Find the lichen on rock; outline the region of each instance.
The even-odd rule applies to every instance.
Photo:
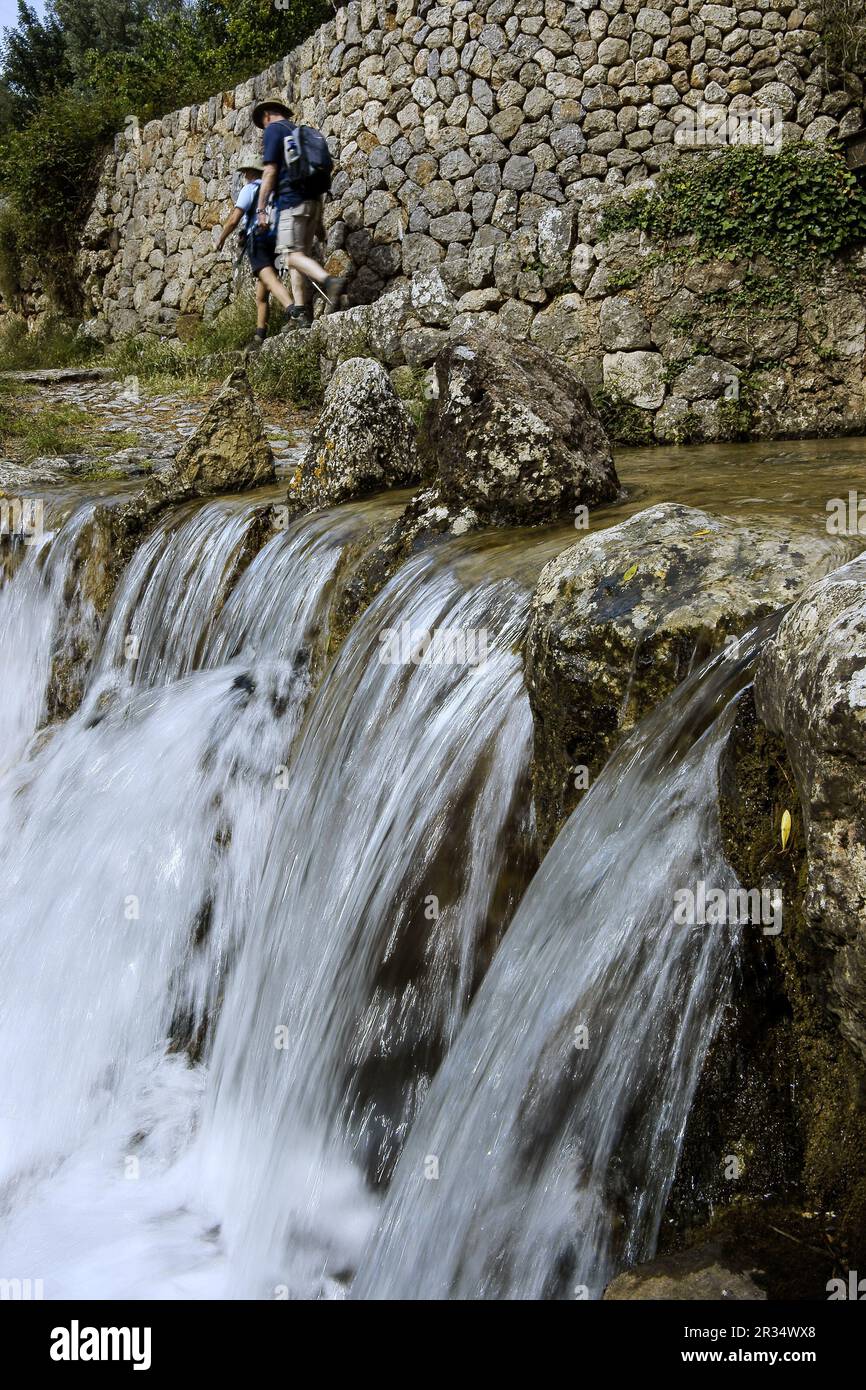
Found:
[[[289,503],[304,506],[332,505],[391,487],[405,486],[417,480],[419,469],[415,440],[415,427],[382,364],[368,357],[353,357],[339,364],[327,388],[322,411],[311,435],[305,455],[289,486]]]
[[[620,489],[607,437],[585,387],[568,367],[550,353],[531,344],[511,342],[500,333],[475,328],[451,341],[437,359],[438,396],[429,430],[431,450],[436,458],[439,487],[446,505],[456,510],[469,506],[483,522],[533,524],[555,518],[581,504],[593,505],[614,499]]]

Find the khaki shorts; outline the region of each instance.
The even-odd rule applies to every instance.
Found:
[[[292,208],[283,209],[279,215],[276,244],[277,255],[296,250],[309,256],[320,225],[322,207],[321,200],[308,200]]]

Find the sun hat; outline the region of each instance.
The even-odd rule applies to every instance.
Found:
[[[284,113],[286,118],[291,119],[291,112],[284,99],[278,92],[270,92],[253,107],[252,118],[253,122],[259,129],[263,128],[263,119],[265,112],[269,109],[277,109]]]
[[[258,153],[252,146],[241,149],[236,169],[241,172],[252,171],[262,174],[264,166]]]

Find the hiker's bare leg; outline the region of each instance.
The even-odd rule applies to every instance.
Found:
[[[294,304],[299,307],[305,308],[308,301],[307,286],[307,282],[302,274],[298,270],[290,269],[290,277]]]
[[[271,293],[284,309],[289,307],[293,301],[291,296],[275,271],[272,267],[264,267],[259,273],[259,281],[265,288],[266,292]]]
[[[257,330],[264,332],[267,330],[268,322],[268,314],[269,292],[267,288],[259,276],[256,283]]]
[[[277,251],[284,256],[284,263],[290,273],[296,311],[304,311],[303,316],[309,321],[311,314],[307,286],[311,283],[318,288],[331,308],[335,306],[343,287],[344,278],[331,276],[310,254],[317,230],[320,226],[322,213],[320,200],[311,200],[294,208],[284,210],[280,215],[277,240]]]
[[[318,285],[322,285],[328,279],[328,275],[324,268],[315,261],[308,255],[299,251],[289,251],[286,256],[286,263],[292,273],[292,280],[294,285],[296,273],[299,277],[304,276]],[[295,303],[301,302],[296,297]]]
[[[293,208],[285,210],[281,213],[278,230],[278,250],[284,254],[284,263],[289,270],[295,305],[302,308],[307,306],[309,294],[307,280],[322,285],[327,278],[327,274],[310,255],[314,237],[321,213],[319,202],[311,200]]]

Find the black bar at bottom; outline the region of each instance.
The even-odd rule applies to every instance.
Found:
[[[369,1374],[379,1357],[371,1354],[378,1338],[388,1337],[386,1360],[403,1375],[411,1372],[390,1340],[414,1320],[409,1304],[387,1310],[388,1325],[380,1326],[381,1305],[353,1305],[352,1310],[288,1302],[259,1303],[239,1302],[5,1302],[0,1305],[6,1344],[25,1373],[32,1369],[55,1376],[96,1375],[102,1369],[139,1376],[213,1371],[222,1376],[274,1361],[288,1370],[300,1352],[321,1361],[321,1370],[332,1376],[335,1350],[354,1357],[351,1372]],[[857,1364],[866,1324],[858,1308],[842,1303],[645,1302],[554,1304],[551,1325],[570,1339],[576,1375],[600,1357],[607,1377],[632,1369],[645,1373],[681,1367],[687,1372],[715,1365],[735,1369],[759,1366],[770,1371],[801,1365],[826,1374]],[[441,1336],[442,1305],[425,1306],[417,1335],[423,1339],[423,1369],[429,1373],[432,1356],[455,1371],[456,1346]],[[341,1326],[348,1315],[353,1332],[369,1333],[343,1342],[320,1341],[321,1332]],[[513,1324],[504,1340],[487,1345],[493,1355],[515,1344]],[[476,1354],[486,1344],[475,1342]]]

